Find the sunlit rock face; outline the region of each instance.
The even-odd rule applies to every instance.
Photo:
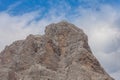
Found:
[[[46,26],[45,33],[44,35],[29,35],[25,40],[21,40],[13,42],[11,45],[6,47],[0,54],[0,80],[113,80],[104,70],[101,66],[99,62],[97,60],[93,55],[88,44],[88,40],[86,35],[82,30],[78,28],[74,25],[70,23],[63,21],[62,22],[50,24],[51,25]]]

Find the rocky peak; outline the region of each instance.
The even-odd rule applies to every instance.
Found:
[[[88,44],[88,42],[87,35],[80,29],[74,25],[70,23],[63,21],[62,22],[50,24],[51,25],[46,26],[45,33],[44,35],[30,35],[24,40],[17,41],[12,44],[4,49],[0,54],[0,80],[113,80],[105,71],[101,66],[97,59],[96,59],[92,53]]]

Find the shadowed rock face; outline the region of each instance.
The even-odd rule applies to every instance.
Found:
[[[54,24],[54,23],[47,26],[46,27],[45,34],[43,35],[30,35],[24,40],[17,41],[12,43],[11,45],[6,47],[0,54],[0,80],[113,80],[104,70],[101,66],[99,62],[97,60],[93,55],[90,49],[88,44],[88,40],[86,35],[82,30],[78,28],[74,25],[67,22],[61,22]]]

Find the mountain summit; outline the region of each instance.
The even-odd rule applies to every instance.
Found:
[[[46,26],[45,33],[44,35],[29,35],[25,40],[21,40],[13,42],[11,45],[6,47],[0,54],[0,80],[115,80],[109,76],[101,66],[97,59],[94,56],[88,44],[88,42],[87,35],[80,29],[74,25],[70,23],[63,21],[62,22],[50,24],[51,25]]]

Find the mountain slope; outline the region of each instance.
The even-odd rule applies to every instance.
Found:
[[[0,54],[0,80],[113,80],[104,70],[101,66],[100,64],[97,60],[93,55],[88,44],[88,40],[86,35],[82,30],[78,28],[74,25],[70,23],[62,21],[62,22],[50,24],[51,25],[46,26],[45,34],[43,35],[29,35],[25,40],[21,40],[14,42],[9,46],[6,47]]]

